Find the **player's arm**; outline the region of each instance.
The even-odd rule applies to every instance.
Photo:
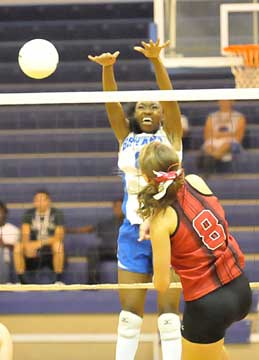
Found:
[[[170,236],[174,231],[177,225],[177,216],[175,212],[172,208],[168,207],[165,211],[161,211],[156,215],[152,217],[150,224],[150,234],[152,246],[153,260],[154,276],[153,281],[155,289],[160,292],[165,292],[169,288],[171,275],[170,269],[171,265],[171,249]]]
[[[240,115],[234,136],[237,142],[242,143],[245,134],[246,126],[246,120],[244,116],[242,115]]]
[[[55,243],[59,243],[63,242],[64,236],[65,230],[64,232],[64,227],[62,225],[58,225],[57,227],[56,225],[55,231],[53,236],[48,238],[49,239],[43,240],[44,245],[50,245]]]
[[[137,46],[133,49],[141,53],[150,60],[154,67],[155,74],[157,83],[160,90],[173,90],[172,84],[166,69],[161,60],[160,55],[161,50],[169,45],[169,40],[165,43],[160,45],[159,39],[154,43],[151,39],[149,43],[142,42],[142,47]],[[177,101],[168,101],[166,102],[161,102],[163,109],[164,114],[163,127],[169,138],[172,142],[176,150],[180,152],[182,145],[182,133],[183,135],[182,127],[180,110]]]
[[[83,225],[85,226],[77,227],[65,227],[65,232],[68,234],[76,234],[91,233],[95,231],[95,229],[93,225]]]
[[[208,140],[212,139],[215,134],[215,138],[216,136],[216,131],[213,131],[212,119],[211,116],[208,116],[208,118],[206,120],[204,128],[204,142],[206,142]]]
[[[36,251],[41,247],[41,242],[38,240],[31,241],[30,239],[31,227],[29,223],[23,223],[21,229],[21,242],[23,247],[25,251],[25,255],[29,257],[33,257],[36,255]]]
[[[46,245],[51,245],[55,243],[59,243],[63,242],[64,238],[65,231],[64,222],[64,215],[62,211],[58,209],[56,209],[55,218],[55,228],[54,235],[49,237],[45,240],[43,240],[43,244]]]
[[[114,65],[116,62],[119,55],[119,51],[114,52],[113,54],[109,53],[104,53],[98,56],[93,56],[89,55],[88,57],[90,60],[99,64],[102,66],[102,82],[104,91],[117,91],[117,84],[115,79],[114,70]],[[128,124],[122,105],[118,102],[114,103],[106,103],[106,109],[110,124],[114,132],[116,137],[120,144],[125,139],[129,132],[129,128]]]
[[[30,224],[26,223],[23,223],[21,229],[21,242],[24,244],[28,244],[30,241],[30,234],[31,230],[30,228]]]

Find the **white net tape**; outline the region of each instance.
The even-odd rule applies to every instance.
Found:
[[[226,100],[255,100],[259,99],[259,94],[258,90],[251,88],[241,89],[231,88],[225,89],[206,89],[184,90],[157,90],[135,91],[121,91],[93,92],[59,92],[25,93],[4,93],[0,94],[0,106],[11,105],[24,105],[65,104],[101,103],[122,102],[153,101],[203,101]]]
[[[74,284],[70,285],[60,284],[49,284],[45,285],[31,284],[27,285],[15,284],[0,284],[0,293],[8,291],[9,292],[17,292],[30,291],[34,292],[57,291],[74,291],[97,290],[103,290],[136,289],[145,289],[154,290],[154,286],[153,283],[144,283],[116,284],[112,284],[106,283],[108,284],[95,284],[91,285],[81,284]],[[182,289],[181,283],[177,282],[170,283],[170,289]],[[250,282],[251,289],[259,289],[259,282]]]

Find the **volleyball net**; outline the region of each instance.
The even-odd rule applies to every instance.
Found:
[[[259,206],[258,191],[259,133],[257,122],[258,114],[257,101],[259,97],[258,88],[229,89],[208,89],[161,91],[156,90],[105,92],[65,92],[0,94],[1,134],[1,154],[0,164],[2,176],[0,187],[3,201],[8,204],[10,222],[20,227],[25,211],[32,207],[33,195],[39,189],[45,189],[50,193],[54,206],[63,211],[67,228],[77,228],[74,232],[67,232],[64,239],[66,260],[64,271],[66,273],[64,285],[50,285],[51,277],[42,278],[32,277],[34,285],[15,285],[15,274],[11,280],[14,284],[1,285],[0,291],[41,291],[113,289],[132,288],[154,289],[152,284],[117,284],[117,266],[116,259],[98,262],[100,275],[97,281],[89,282],[91,257],[95,258],[100,244],[100,237],[94,229],[100,221],[110,219],[114,202],[123,197],[122,183],[117,166],[117,142],[110,128],[103,103],[120,101],[125,107],[129,102],[144,101],[179,101],[182,115],[188,122],[188,128],[184,141],[184,166],[187,173],[201,173],[197,166],[197,159],[202,148],[205,121],[209,113],[215,113],[218,109],[218,100],[234,100],[234,110],[245,115],[247,121],[242,150],[238,152],[234,151],[233,158],[228,167],[220,170],[210,169],[211,173],[207,180],[209,185],[220,199],[226,211],[231,231],[237,239],[247,258],[247,269],[252,288],[257,289],[259,278],[259,249],[257,243]],[[172,283],[171,287],[180,288],[180,283]],[[93,225],[92,231],[84,230],[88,225]],[[109,237],[108,230],[103,229],[103,235]]]

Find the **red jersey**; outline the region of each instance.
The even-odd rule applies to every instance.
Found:
[[[209,293],[234,279],[240,275],[244,267],[244,256],[235,240],[228,230],[228,224],[226,220],[224,211],[217,198],[213,195],[204,195],[194,188],[186,181],[177,196],[177,201],[172,206],[178,214],[178,224],[174,233],[171,237],[171,264],[180,277],[183,289],[183,293],[185,301],[191,301],[199,298]]]

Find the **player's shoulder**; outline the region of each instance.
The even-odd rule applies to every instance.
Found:
[[[24,214],[26,216],[34,216],[36,212],[36,209],[34,208],[30,208],[26,210]]]
[[[166,207],[168,208],[157,210],[153,216],[152,215],[151,222],[151,228],[154,233],[154,229],[159,232],[160,230],[161,232],[161,228],[168,229],[169,233],[174,233],[175,230],[177,226],[178,221],[178,217],[176,212],[175,209],[170,206]]]
[[[59,208],[53,207],[51,207],[50,211],[51,215],[55,216],[62,215],[63,217],[63,210]]]
[[[205,181],[199,176],[195,174],[190,174],[186,176],[185,179],[190,185],[201,193],[205,195],[212,195],[212,191],[211,190]]]

